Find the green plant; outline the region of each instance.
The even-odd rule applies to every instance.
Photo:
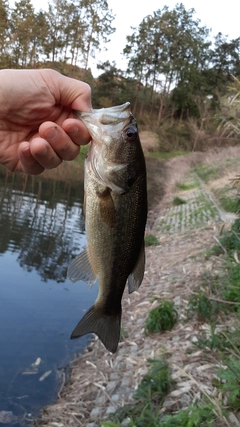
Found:
[[[187,409],[181,410],[175,415],[166,415],[162,417],[160,424],[159,422],[159,427],[208,427],[212,426],[213,422],[216,421],[216,416],[214,412],[214,408],[213,404],[192,404]]]
[[[163,332],[170,329],[174,326],[177,321],[178,317],[178,313],[175,307],[174,308],[174,303],[163,299],[160,305],[151,310],[148,315],[145,326],[145,330],[147,333],[158,332]]]
[[[182,191],[186,191],[197,187],[197,185],[194,181],[194,183],[190,183],[188,184],[179,182],[179,183],[176,184],[176,188]]]
[[[186,201],[186,200],[183,199],[177,196],[176,195],[173,199],[173,204],[176,205],[180,205],[188,203]]]
[[[237,360],[230,356],[227,360],[224,360],[224,364],[228,367],[226,368],[220,368],[218,371],[218,377],[223,381],[217,386],[225,392],[227,392],[228,400],[228,405],[232,408],[230,409],[239,410],[240,408],[240,360]]]
[[[196,171],[199,176],[206,182],[207,182],[211,179],[215,179],[218,175],[220,171],[220,168],[216,168],[209,166],[201,164],[196,167]]]
[[[207,260],[212,256],[218,256],[222,254],[224,254],[224,249],[219,245],[215,245],[210,248],[210,249],[206,251],[205,255],[205,259]]]
[[[89,144],[87,145],[82,145],[80,151],[80,155],[79,153],[78,157],[74,160],[80,164],[83,164],[88,152],[90,144],[89,146]]]
[[[158,239],[153,235],[152,234],[148,234],[146,235],[145,236],[145,245],[148,246],[155,246],[159,245]]]
[[[134,398],[142,402],[149,400],[154,401],[155,404],[161,404],[165,396],[169,390],[172,382],[170,375],[170,371],[167,362],[163,359],[157,359],[151,360],[151,359],[147,361],[150,363],[151,367],[149,371],[142,379],[134,396]]]
[[[189,300],[187,312],[188,312],[188,317],[197,316],[197,318],[201,321],[213,321],[215,317],[216,317],[220,310],[221,305],[218,301],[210,300],[205,292],[201,290],[200,290],[195,293],[195,294],[191,296],[190,300]]]
[[[122,327],[120,329],[120,336],[119,340],[122,341],[129,336],[127,331]]]
[[[127,418],[129,419],[128,427],[154,427],[159,425],[159,410],[160,410],[164,399],[170,388],[173,383],[171,379],[170,371],[167,362],[163,359],[156,359],[154,360],[148,360],[150,367],[148,373],[144,375],[134,395],[135,402],[132,404],[126,405],[118,410],[112,417],[112,424],[102,423],[103,427],[117,427],[122,425],[122,421]]]
[[[231,188],[227,186],[226,188],[220,189],[215,190],[214,193],[216,197],[219,201],[221,205],[227,212],[238,213],[240,208],[240,206],[239,189],[235,188]]]

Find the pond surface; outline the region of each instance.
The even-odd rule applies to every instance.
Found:
[[[82,351],[90,338],[85,336],[78,340],[70,341],[70,334],[86,310],[95,300],[97,293],[96,285],[91,289],[83,282],[72,283],[66,278],[68,265],[72,258],[78,254],[86,243],[82,208],[83,204],[83,186],[81,182],[72,183],[9,174],[4,170],[0,170],[0,426],[24,426],[32,416],[36,416],[41,407],[54,401],[61,381],[62,370],[74,356]],[[26,418],[26,423],[21,419],[24,413]]]

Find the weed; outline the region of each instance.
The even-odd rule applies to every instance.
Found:
[[[223,248],[219,245],[214,245],[214,246],[205,252],[205,259],[207,260],[212,256],[218,256],[222,254],[224,254],[224,252]]]
[[[163,299],[159,306],[156,307],[149,312],[148,316],[146,321],[145,328],[146,333],[160,332],[162,333],[167,330],[171,330],[177,321],[178,317],[178,313],[175,307],[174,308],[174,303]]]
[[[214,413],[214,406],[211,404],[206,405],[206,404],[197,405],[199,404],[192,404],[187,409],[181,410],[175,415],[165,415],[161,420],[159,427],[210,427],[216,420],[216,416]]]
[[[228,187],[223,188],[225,189],[219,189],[214,191],[215,196],[217,197],[221,205],[227,212],[238,213],[239,213],[240,208],[240,203],[239,192],[238,188],[236,193],[236,188],[233,189]]]
[[[127,338],[129,337],[127,336],[129,336],[127,331],[122,327],[121,326],[120,333],[120,341],[122,341]]]
[[[103,423],[101,424],[105,427],[117,427],[122,425],[122,421],[127,418],[129,419],[128,427],[146,427],[144,426],[154,427],[158,425],[159,415],[159,411],[162,405],[164,399],[170,388],[173,383],[171,379],[169,367],[164,359],[157,359],[153,360],[148,360],[151,366],[149,371],[142,379],[133,398],[137,401],[132,404],[126,405],[118,410],[112,417],[113,424]]]
[[[240,317],[240,265],[236,263],[230,261],[227,265],[227,271],[228,273],[226,278],[224,282],[223,283],[222,295],[225,300],[230,301],[235,303],[234,308],[237,312]]]
[[[81,148],[80,153],[76,159],[74,161],[78,162],[79,164],[83,164],[88,152],[89,148],[89,144],[87,145],[82,145]]]
[[[218,377],[223,381],[217,386],[221,389],[227,393],[228,399],[228,405],[231,409],[236,410],[240,410],[240,360],[235,359],[232,357],[230,357],[226,360],[224,360],[224,364],[228,367],[226,368],[220,368],[218,371]]]
[[[158,239],[153,235],[151,234],[147,234],[145,237],[145,245],[148,246],[155,246],[159,245]]]
[[[235,354],[240,355],[240,333],[238,330],[229,332],[230,331],[223,331],[216,333],[215,325],[211,325],[211,335],[207,337],[199,334],[198,341],[198,346],[202,349],[207,347],[213,350],[220,350],[221,354],[226,356],[230,354]]]
[[[197,187],[197,184],[195,183],[188,183],[190,184],[182,183],[181,182],[176,184],[176,188],[182,191],[186,191]]]
[[[173,199],[173,204],[176,205],[180,205],[188,203],[186,201],[186,200],[183,199],[177,196],[176,195]]]
[[[218,174],[219,176],[220,168],[213,168],[213,167],[201,164],[196,167],[196,171],[199,176],[206,182],[207,182],[211,179],[217,178]]]
[[[208,321],[212,322],[217,316],[221,308],[221,304],[219,302],[212,300],[210,300],[205,292],[201,290],[199,290],[193,295],[191,297],[188,304],[188,317],[190,318],[193,316],[197,316],[198,320],[203,321]]]
[[[168,392],[172,383],[170,375],[170,371],[167,362],[163,359],[147,360],[151,365],[151,369],[143,378],[136,391],[134,398],[144,403],[146,399],[149,400],[154,401],[154,403],[158,405],[162,403],[165,396]]]

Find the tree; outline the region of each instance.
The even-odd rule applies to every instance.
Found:
[[[0,0],[0,55],[6,53],[7,43],[8,45],[9,29],[9,5],[7,0]]]
[[[139,87],[151,87],[149,102],[151,109],[158,104],[158,121],[161,120],[164,105],[173,87],[188,83],[189,77],[192,73],[196,71],[198,75],[200,69],[205,66],[209,44],[207,40],[209,33],[206,27],[200,27],[199,20],[193,20],[194,9],[186,10],[183,4],[177,4],[174,10],[170,10],[166,5],[162,10],[158,10],[151,15],[144,18],[139,27],[132,35],[127,38],[128,43],[123,52],[129,57],[128,69],[128,73],[134,74],[139,81]]]
[[[19,2],[15,2],[15,6],[12,11],[11,16],[11,21],[10,25],[11,33],[11,47],[12,53],[15,58],[16,64],[21,67],[26,66],[31,62],[33,56],[34,46],[34,36],[35,18],[34,9],[31,0],[20,0]]]
[[[10,25],[9,18],[9,5],[7,0],[0,0],[0,67],[2,68],[6,68],[8,67],[10,62],[9,47],[9,23]]]
[[[105,0],[82,0],[80,4],[84,11],[84,20],[87,24],[83,35],[84,39],[84,48],[83,52],[84,56],[84,67],[86,71],[88,67],[89,59],[90,55],[94,56],[94,51],[100,49],[101,42],[107,43],[109,41],[108,36],[112,34],[116,30],[111,25],[114,18],[112,11],[108,9],[108,2]]]
[[[64,46],[64,31],[66,21],[65,14],[66,10],[65,9],[66,4],[65,0],[52,0],[48,4],[48,10],[46,14],[46,17],[49,29],[48,34],[48,43],[45,47],[45,53],[49,59],[49,56],[53,63],[58,59],[62,59],[62,54]]]

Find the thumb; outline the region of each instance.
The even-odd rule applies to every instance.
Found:
[[[65,106],[69,106],[73,109],[81,111],[91,111],[91,90],[90,86],[86,83],[69,77],[64,76],[58,73],[58,85],[60,98],[59,100],[60,104]]]

